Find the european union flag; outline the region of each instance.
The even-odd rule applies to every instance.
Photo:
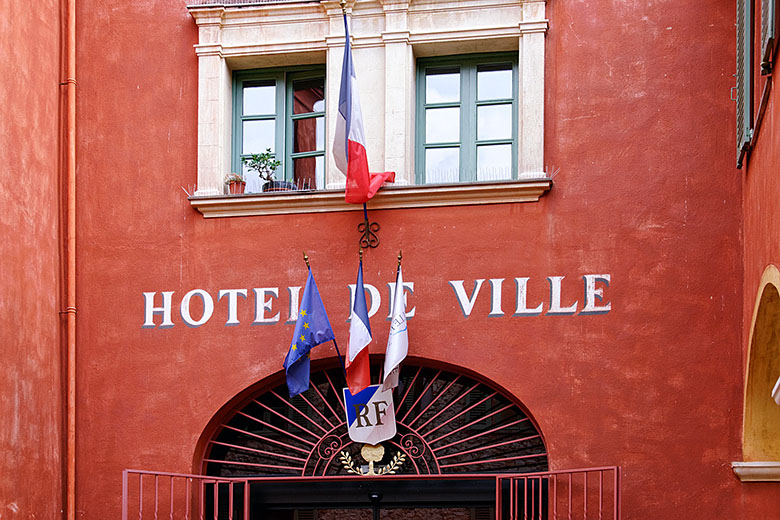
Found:
[[[284,362],[288,390],[291,398],[309,389],[310,373],[310,350],[315,346],[328,341],[335,340],[326,312],[310,269],[309,269],[307,281],[304,289],[294,333],[289,350]]]

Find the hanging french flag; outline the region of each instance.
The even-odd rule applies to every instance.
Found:
[[[370,385],[370,371],[368,346],[372,340],[372,335],[369,321],[363,281],[362,260],[360,260],[353,306],[351,312],[348,353],[346,365],[347,384],[352,395],[356,395]]]
[[[395,172],[370,173],[368,167],[363,123],[351,51],[351,46],[346,14],[344,14],[344,20],[346,40],[343,61],[335,136],[333,147],[334,159],[337,167],[346,177],[345,200],[349,203],[364,203],[374,196],[385,181],[394,182]]]

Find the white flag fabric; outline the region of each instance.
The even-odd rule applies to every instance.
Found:
[[[392,318],[386,351],[383,374],[383,389],[386,390],[398,386],[400,365],[407,355],[408,349],[407,318],[406,318],[402,272],[401,267],[399,266],[396,280],[393,303]]]

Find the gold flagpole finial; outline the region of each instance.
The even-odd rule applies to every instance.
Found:
[[[401,250],[399,250],[398,259],[398,267],[400,267],[401,266],[402,254]]]
[[[343,13],[346,14],[346,0],[340,0],[339,5],[340,3],[341,8]]]
[[[305,262],[307,266],[307,268],[310,268],[309,258],[306,253],[307,252],[303,251],[303,257]]]
[[[362,261],[363,252],[362,248],[363,247],[359,248],[359,256],[361,263]]]

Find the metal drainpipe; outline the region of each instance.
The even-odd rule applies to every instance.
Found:
[[[76,354],[76,207],[75,202],[76,178],[76,25],[76,0],[67,0],[67,18],[66,41],[67,67],[67,128],[66,132],[67,146],[67,205],[66,216],[67,236],[66,273],[67,283],[66,287],[67,345],[66,463],[66,520],[75,520],[76,468],[76,374],[75,366]]]

